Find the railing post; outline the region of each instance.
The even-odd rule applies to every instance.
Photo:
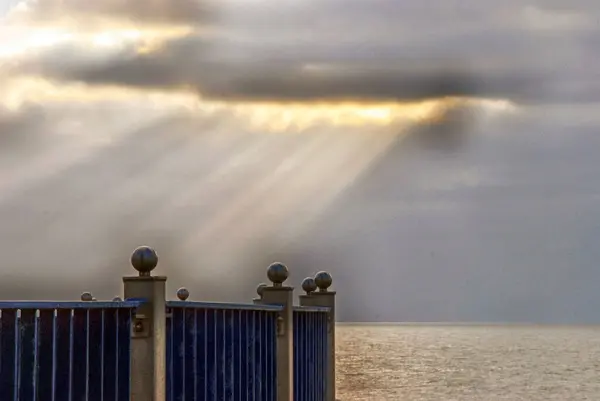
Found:
[[[139,272],[138,276],[123,277],[125,299],[141,299],[145,301],[137,310],[132,322],[131,365],[131,401],[165,401],[166,391],[166,334],[165,293],[166,277],[158,276],[151,276],[151,272],[156,266],[158,262],[157,254],[151,247],[138,247],[131,256],[131,264]]]
[[[253,301],[254,304],[263,304],[263,291],[265,287],[268,287],[268,285],[264,283],[262,283],[258,285],[256,291],[258,295],[258,298],[254,298]]]
[[[307,294],[299,296],[300,306],[312,306],[327,307],[330,309],[328,319],[328,337],[327,341],[328,347],[327,387],[326,398],[327,401],[336,401],[336,378],[335,374],[336,370],[335,365],[336,361],[335,346],[335,300],[336,292],[328,290],[332,283],[332,276],[326,272],[322,271],[316,274],[314,278],[307,278],[303,281],[302,287]]]
[[[293,287],[285,286],[283,284],[290,274],[286,266],[280,263],[272,263],[267,270],[267,276],[273,285],[269,286],[261,284],[257,289],[260,298],[253,301],[256,303],[270,305],[280,305],[284,307],[280,313],[277,324],[277,401],[293,401],[294,389],[294,382],[293,343],[294,339],[293,320]]]

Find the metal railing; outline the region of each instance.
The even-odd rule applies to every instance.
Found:
[[[168,310],[167,319],[167,401],[234,400],[255,400],[276,401],[276,327],[278,314],[283,310],[281,306],[220,304],[210,303],[173,301],[167,303]]]
[[[3,401],[38,401],[107,400],[124,401],[129,400],[131,325],[133,312],[140,302],[0,302],[0,396]]]
[[[327,359],[328,350],[327,341],[329,308],[317,307],[296,307],[293,312],[294,324],[294,401],[326,401]]]
[[[306,294],[300,296],[300,306],[294,306],[293,288],[283,285],[289,274],[287,267],[279,263],[270,265],[266,273],[273,285],[260,284],[257,290],[259,297],[251,305],[188,301],[189,291],[182,287],[177,293],[178,301],[167,301],[165,295],[166,277],[150,275],[158,262],[157,254],[149,247],[139,247],[132,255],[131,261],[139,276],[123,277],[125,300],[98,301],[89,293],[84,293],[80,302],[0,302],[0,401],[294,401],[335,401],[335,292],[329,291],[331,276],[323,271],[301,283]]]

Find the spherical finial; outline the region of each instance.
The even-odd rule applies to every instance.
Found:
[[[90,302],[94,300],[93,295],[89,292],[83,292],[81,295],[81,301],[88,302]]]
[[[275,287],[280,287],[285,281],[288,278],[289,274],[288,268],[284,264],[276,262],[270,265],[268,269],[267,274],[268,279],[272,282]]]
[[[189,297],[190,293],[189,292],[185,287],[182,287],[178,289],[177,294],[178,299],[182,301],[186,301]]]
[[[317,290],[317,286],[315,281],[312,277],[308,277],[303,280],[302,285],[303,290],[308,294],[309,294]]]
[[[117,296],[113,298],[113,302],[122,302],[122,301],[121,297]]]
[[[151,248],[147,246],[140,246],[133,251],[131,258],[131,263],[134,268],[138,271],[140,276],[150,276],[150,272],[157,266],[158,262],[158,256],[156,252]]]
[[[324,271],[323,271],[316,273],[314,280],[320,292],[326,292],[328,288],[332,285],[332,276],[328,273]]]
[[[265,283],[260,283],[257,287],[256,291],[260,298],[262,298],[264,292],[264,288],[268,287],[269,286]]]

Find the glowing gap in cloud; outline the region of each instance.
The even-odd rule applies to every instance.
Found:
[[[46,49],[63,45],[70,45],[79,46],[87,51],[97,49],[106,51],[122,49],[132,46],[136,52],[140,54],[152,52],[160,48],[166,41],[185,36],[191,32],[191,28],[179,27],[147,28],[141,28],[134,26],[120,25],[110,28],[94,29],[94,27],[76,30],[62,27],[38,27],[14,26],[0,27],[0,60],[27,56]]]
[[[487,112],[503,112],[515,110],[516,106],[509,102],[502,100],[446,98],[415,102],[400,103],[310,102],[281,103],[271,102],[234,102],[216,101],[198,98],[195,93],[186,91],[172,92],[151,91],[110,86],[97,86],[91,87],[82,83],[72,83],[56,84],[38,77],[22,77],[0,82],[3,95],[0,104],[11,110],[16,110],[32,102],[47,106],[59,104],[65,108],[71,103],[118,103],[127,108],[149,108],[159,110],[185,111],[196,114],[227,113],[240,122],[255,130],[268,133],[300,132],[314,126],[344,126],[348,127],[371,126],[385,126],[416,123],[443,117],[449,108],[477,105]]]

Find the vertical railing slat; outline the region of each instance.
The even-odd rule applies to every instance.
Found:
[[[256,370],[255,347],[256,321],[256,311],[250,311],[250,321],[249,336],[248,340],[249,344],[250,377],[250,390],[252,395],[250,400],[256,400]]]
[[[171,327],[172,331],[171,336],[171,374],[172,375],[170,384],[171,388],[171,401],[183,401],[183,394],[185,377],[183,368],[184,354],[184,338],[183,334],[185,329],[184,312],[183,308],[174,308],[171,312]]]
[[[54,321],[55,309],[47,309],[39,311],[38,346],[38,377],[36,389],[37,395],[36,400],[46,401],[50,401],[52,396],[53,384],[53,363],[54,355],[53,350],[54,334]]]
[[[53,355],[54,353],[54,382],[53,401],[64,401],[68,400],[70,391],[70,352],[71,348],[70,341],[71,319],[72,309],[58,309],[55,319],[55,337]]]
[[[35,375],[35,356],[36,346],[35,342],[36,338],[36,310],[22,310],[20,313],[19,338],[17,342],[19,345],[18,359],[19,357],[18,378],[18,400],[32,400],[34,387]]]
[[[196,340],[195,323],[195,314],[193,309],[184,309],[184,315],[185,329],[183,338],[185,346],[183,351],[184,359],[184,384],[183,401],[195,401],[195,375],[196,371],[195,362],[195,352],[196,348],[195,345]]]
[[[196,373],[195,392],[196,397],[195,401],[206,400],[207,375],[206,362],[206,343],[207,339],[206,326],[206,310],[200,310],[194,309],[195,319],[196,345],[195,357],[196,355],[195,364]]]
[[[241,323],[242,310],[236,310],[233,316],[234,322],[232,325],[232,333],[234,348],[234,359],[236,362],[234,368],[233,375],[232,373],[234,384],[234,401],[242,401],[243,391],[241,376],[242,374],[242,350]]]
[[[99,367],[100,371],[98,372],[100,389],[99,392],[99,397],[100,401],[105,401],[105,390],[104,385],[105,381],[104,377],[105,367],[105,354],[106,346],[105,348],[106,332],[106,310],[103,309],[101,312],[101,317],[100,340],[100,365]]]
[[[209,400],[209,388],[212,383],[212,379],[209,375],[209,362],[213,360],[209,358],[209,348],[212,344],[210,341],[212,331],[210,328],[209,311],[204,310],[204,315],[203,332],[205,333],[204,342],[203,367],[204,365],[204,400]]]
[[[221,310],[215,310],[215,337],[216,335],[215,344],[215,350],[216,356],[215,360],[216,364],[216,378],[217,376],[216,384],[215,401],[225,401],[226,385],[225,377],[226,375],[226,347],[225,338],[226,328],[225,311]]]
[[[301,360],[300,356],[299,345],[301,341],[301,338],[299,330],[300,326],[300,314],[297,310],[293,312],[294,330],[294,342],[293,347],[294,359],[293,357],[294,365],[294,401],[300,401],[299,390],[301,384],[300,375],[300,368]]]
[[[196,401],[199,399],[198,384],[200,372],[198,368],[198,362],[199,356],[198,351],[199,351],[198,347],[199,343],[198,339],[199,335],[198,328],[198,314],[197,310],[193,309],[192,311],[193,315],[193,360],[193,376],[194,374],[193,383],[193,400]]]
[[[320,322],[319,326],[321,330],[319,337],[321,344],[319,355],[321,362],[321,373],[319,383],[321,383],[321,400],[324,401],[327,393],[327,377],[329,366],[328,367],[329,361],[328,357],[329,353],[327,338],[328,334],[328,321],[329,317],[325,313],[319,314]]]
[[[261,380],[263,391],[261,399],[265,400],[269,400],[270,396],[270,388],[268,385],[268,344],[267,340],[268,336],[268,314],[265,312],[261,312],[262,317],[261,320],[261,361],[260,363],[262,380]]]
[[[269,343],[270,354],[271,356],[269,361],[270,371],[269,377],[270,383],[270,388],[272,389],[270,401],[275,401],[277,396],[277,367],[276,363],[277,357],[277,329],[276,316],[273,318],[269,319],[270,323],[269,336],[270,334],[268,345]]]
[[[240,389],[242,392],[241,397],[241,401],[247,401],[250,399],[249,388],[249,360],[248,356],[249,352],[248,341],[249,324],[248,319],[249,315],[247,311],[240,311],[240,356],[241,360],[240,365]]]
[[[311,387],[310,385],[309,390],[309,399],[312,401],[317,401],[317,394],[316,390],[317,386],[316,384],[320,378],[316,374],[316,341],[317,333],[315,329],[317,328],[316,321],[317,314],[313,313],[308,316],[309,325],[308,323],[310,339],[308,350],[310,361],[310,365],[309,370]]]
[[[235,323],[234,320],[234,311],[230,310],[223,310],[224,318],[225,364],[224,369],[225,373],[224,380],[225,385],[224,400],[229,401],[233,401],[234,397],[234,366],[240,362],[235,359],[234,350],[235,349],[233,332]]]
[[[306,352],[306,344],[307,340],[306,335],[306,321],[307,313],[300,313],[299,326],[298,330],[300,335],[299,341],[298,339],[299,345],[300,375],[299,396],[299,400],[307,401],[305,396],[306,390],[306,384],[307,380],[306,375],[308,362]]]
[[[117,392],[117,372],[114,367],[118,364],[117,357],[117,321],[117,309],[108,309],[104,311],[104,349],[102,393],[105,401],[111,401],[115,400]]]
[[[71,401],[76,401],[85,400],[87,379],[87,339],[88,317],[87,310],[83,309],[76,309],[73,313],[72,327],[71,356],[72,360],[71,381],[71,393],[70,397]]]
[[[262,321],[263,311],[257,311],[255,315],[256,317],[255,326],[254,348],[255,352],[254,356],[255,362],[255,376],[256,400],[262,400],[262,389],[263,385],[262,372],[262,349],[261,345],[262,337]]]
[[[217,345],[216,341],[217,335],[217,327],[216,310],[207,310],[207,324],[206,328],[207,336],[207,350],[206,348],[208,382],[207,385],[207,400],[217,401],[217,376],[218,372],[217,355]]]
[[[117,342],[118,346],[117,361],[118,368],[117,393],[117,397],[116,401],[129,401],[130,395],[130,364],[131,342],[131,331],[132,309],[117,309]]]
[[[14,368],[15,364],[15,355],[14,351],[15,341],[15,328],[17,321],[17,311],[6,309],[2,311],[2,315],[0,319],[1,327],[1,336],[0,341],[1,355],[2,359],[0,365],[1,374],[0,375],[0,394],[7,400],[12,400],[14,397],[14,381],[16,372]]]
[[[87,332],[88,336],[87,347],[87,378],[88,384],[86,394],[86,401],[105,401],[102,399],[103,391],[102,387],[103,379],[103,343],[104,323],[103,319],[104,309],[93,309],[87,311],[88,328]]]
[[[166,364],[168,371],[165,376],[166,376],[166,397],[167,401],[171,401],[175,399],[174,397],[173,378],[174,349],[173,334],[173,322],[172,311],[170,308],[168,311],[168,315],[166,319]]]

